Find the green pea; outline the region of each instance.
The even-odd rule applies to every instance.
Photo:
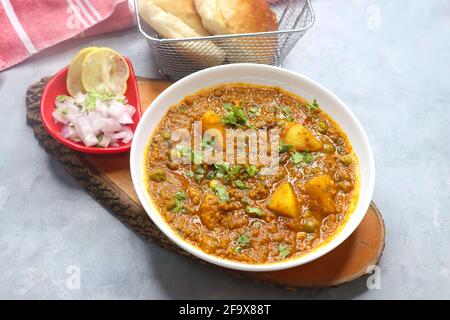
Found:
[[[318,123],[319,132],[323,134],[327,132],[328,128],[328,126],[326,122],[325,122],[322,121]]]
[[[163,169],[156,169],[149,174],[149,178],[153,181],[157,182],[161,182],[161,181],[165,180],[165,173]]]
[[[329,143],[325,143],[323,147],[325,153],[332,153],[336,150],[335,149],[334,145]]]
[[[164,131],[162,134],[162,138],[165,140],[170,140],[171,138],[171,132],[167,131]]]
[[[302,228],[305,232],[310,233],[316,232],[315,231],[316,229],[319,224],[319,223],[316,219],[312,217],[307,217],[309,218],[304,218],[302,222]]]
[[[311,217],[313,215],[313,211],[309,209],[306,209],[303,215],[304,218]]]
[[[348,154],[343,156],[340,159],[341,162],[346,166],[350,165],[353,161],[352,157],[350,157],[352,156]]]
[[[342,191],[346,192],[352,189],[353,187],[352,183],[345,181],[340,181],[336,183],[336,187],[340,190],[344,190]]]

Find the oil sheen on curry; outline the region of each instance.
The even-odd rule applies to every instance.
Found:
[[[222,258],[250,264],[271,263],[293,258],[310,252],[333,237],[339,230],[356,205],[359,187],[359,169],[358,160],[344,132],[320,107],[316,100],[310,102],[279,88],[237,83],[206,89],[186,98],[178,104],[171,107],[155,129],[145,156],[145,166],[148,190],[153,201],[166,221],[179,236],[205,252]],[[192,131],[192,125],[196,121],[202,123],[202,130],[215,129],[224,134],[227,129],[279,129],[278,153],[278,169],[271,174],[262,174],[262,164],[238,163],[223,161],[207,164],[198,160],[193,163],[180,163],[173,154],[197,158],[199,154],[174,140],[174,132],[181,128]],[[217,137],[203,137],[202,146],[225,142]]]

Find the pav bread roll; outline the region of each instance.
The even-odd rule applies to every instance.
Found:
[[[191,38],[196,37],[209,36],[210,34],[203,26],[199,15],[196,10],[194,0],[138,0],[138,10],[141,17],[157,32],[163,37],[168,39],[181,38]],[[173,44],[185,57],[198,66],[212,66],[222,64],[225,58],[225,52],[213,43],[208,41],[201,46],[194,42],[176,43]]]
[[[266,0],[195,0],[196,9],[205,28],[214,35],[220,35],[276,31],[278,27],[276,15],[268,4]]]
[[[219,35],[251,33],[274,31],[278,29],[277,17],[266,0],[195,0],[196,9],[201,18],[204,27],[210,32],[215,35]],[[266,63],[270,64],[274,62],[277,45],[277,40],[275,38],[245,37],[247,38],[232,39],[227,41],[226,49],[230,62],[249,62]]]

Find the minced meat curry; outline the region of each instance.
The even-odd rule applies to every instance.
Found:
[[[321,110],[318,101],[310,102],[276,87],[269,87],[246,84],[229,84],[203,90],[172,106],[155,129],[145,157],[145,168],[150,196],[167,222],[181,237],[207,253],[223,258],[251,264],[275,262],[305,254],[331,238],[339,229],[356,205],[359,183],[358,160],[345,134],[333,120]],[[193,130],[191,125],[196,121],[201,122],[203,130],[214,128],[223,133],[229,128],[252,129],[280,129],[279,166],[274,174],[266,175],[261,174],[261,166],[257,164],[235,164],[224,161],[210,164],[200,163],[181,163],[173,158],[174,154],[188,154],[193,157],[199,156],[186,147],[180,148],[172,136],[177,129]],[[203,145],[218,141],[204,140]]]

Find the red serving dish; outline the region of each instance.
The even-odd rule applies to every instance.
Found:
[[[68,71],[68,66],[61,70],[49,81],[44,90],[41,99],[40,111],[42,120],[45,127],[51,136],[64,145],[74,150],[81,152],[93,154],[108,154],[125,152],[130,150],[132,141],[126,144],[119,143],[119,146],[112,146],[104,148],[100,147],[87,147],[81,142],[75,142],[69,139],[62,137],[60,133],[63,125],[54,121],[52,114],[55,109],[55,100],[58,95],[69,95],[69,94],[66,88],[66,82]],[[134,132],[141,117],[140,102],[137,82],[132,65],[129,59],[125,57],[125,58],[130,70],[130,75],[127,81],[127,90],[125,95],[128,100],[128,103],[136,107],[136,111],[132,118],[134,122],[130,127]]]

